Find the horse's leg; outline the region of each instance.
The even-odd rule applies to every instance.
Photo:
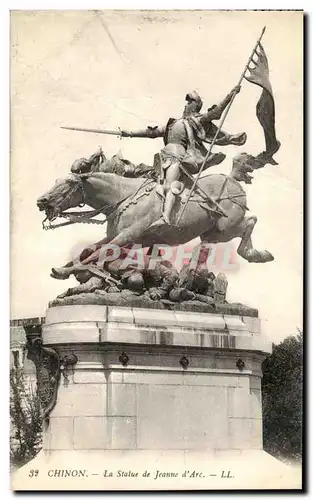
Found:
[[[275,260],[272,254],[266,250],[258,250],[253,247],[251,236],[255,225],[257,221],[257,217],[253,216],[247,216],[238,224],[227,228],[227,219],[222,217],[216,225],[217,226],[199,236],[202,244],[208,243],[212,244],[212,243],[216,244],[220,242],[227,242],[237,237],[241,237],[241,241],[238,247],[237,252],[240,256],[249,262],[258,263],[263,263]]]
[[[51,276],[56,279],[67,279],[73,272],[77,268],[73,267],[79,263],[71,261],[61,267],[57,268],[52,268]],[[83,249],[83,250],[80,254],[77,259],[81,263],[94,254],[96,250],[100,249],[105,244],[109,243],[110,239],[106,237],[97,242]]]
[[[66,279],[72,274],[80,270],[85,266],[87,266],[90,264],[94,264],[98,262],[102,251],[102,247],[108,244],[113,245],[120,247],[128,245],[137,237],[141,229],[137,230],[133,227],[129,227],[121,232],[121,233],[111,240],[108,239],[100,240],[104,242],[101,246],[99,241],[97,244],[98,248],[91,253],[87,258],[78,263],[71,266],[66,267],[57,269],[53,268],[51,276],[60,279]]]
[[[253,247],[251,236],[255,225],[257,221],[257,216],[251,216],[249,217],[245,217],[244,221],[241,223],[242,229],[241,238],[241,242],[238,247],[237,252],[240,256],[249,262],[258,263],[264,263],[275,260],[273,256],[269,251],[265,250],[258,250]]]

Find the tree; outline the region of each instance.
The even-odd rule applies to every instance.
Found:
[[[23,465],[33,458],[41,450],[42,434],[42,426],[40,402],[39,398],[33,389],[30,383],[26,382],[22,367],[15,367],[10,370],[10,414],[11,424],[10,447],[10,453],[11,465],[19,467]]]
[[[272,355],[263,362],[263,376],[262,385],[263,407],[263,435],[264,449],[273,455],[288,459],[301,459],[302,453],[302,415],[303,393],[303,334],[299,331],[298,335],[289,337],[277,345],[273,344],[273,348]]]

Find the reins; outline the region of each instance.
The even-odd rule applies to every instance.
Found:
[[[135,198],[138,193],[144,186],[147,181],[151,181],[151,179],[145,178],[142,184],[136,189],[134,193],[123,198],[114,204],[106,204],[98,209],[82,212],[77,211],[71,212],[62,211],[53,219],[48,222],[48,226],[44,224],[48,218],[46,217],[42,223],[43,230],[51,230],[73,224],[77,223],[90,224],[102,225],[106,223],[108,218],[114,214],[118,209],[121,204],[129,198],[131,198],[131,202]],[[86,197],[83,185],[83,181],[80,177],[76,177],[79,181],[73,190],[69,193],[68,193],[64,199],[65,200],[70,196],[72,196],[79,187],[82,189],[83,197],[83,203],[78,206],[82,208],[86,203]],[[105,220],[92,219],[104,211],[103,210],[109,208],[114,208],[108,215],[105,215]],[[55,224],[50,223],[58,217],[68,219],[67,221]],[[89,176],[90,175],[94,172],[90,172]],[[72,174],[76,176],[79,174]]]

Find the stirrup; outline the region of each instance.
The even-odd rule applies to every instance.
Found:
[[[167,225],[170,226],[172,226],[172,224],[167,216],[166,216],[163,212],[162,217]]]
[[[163,217],[161,215],[161,217],[152,223],[150,224],[149,228],[151,228],[165,225],[166,223]]]
[[[162,216],[151,224],[149,227],[149,228],[159,226],[165,226],[165,225],[170,227],[174,225],[169,221],[169,220],[163,213]]]

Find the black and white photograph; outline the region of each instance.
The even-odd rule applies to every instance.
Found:
[[[11,10],[10,15],[10,468],[12,491],[171,491],[302,490],[303,422],[303,14],[302,10]]]

